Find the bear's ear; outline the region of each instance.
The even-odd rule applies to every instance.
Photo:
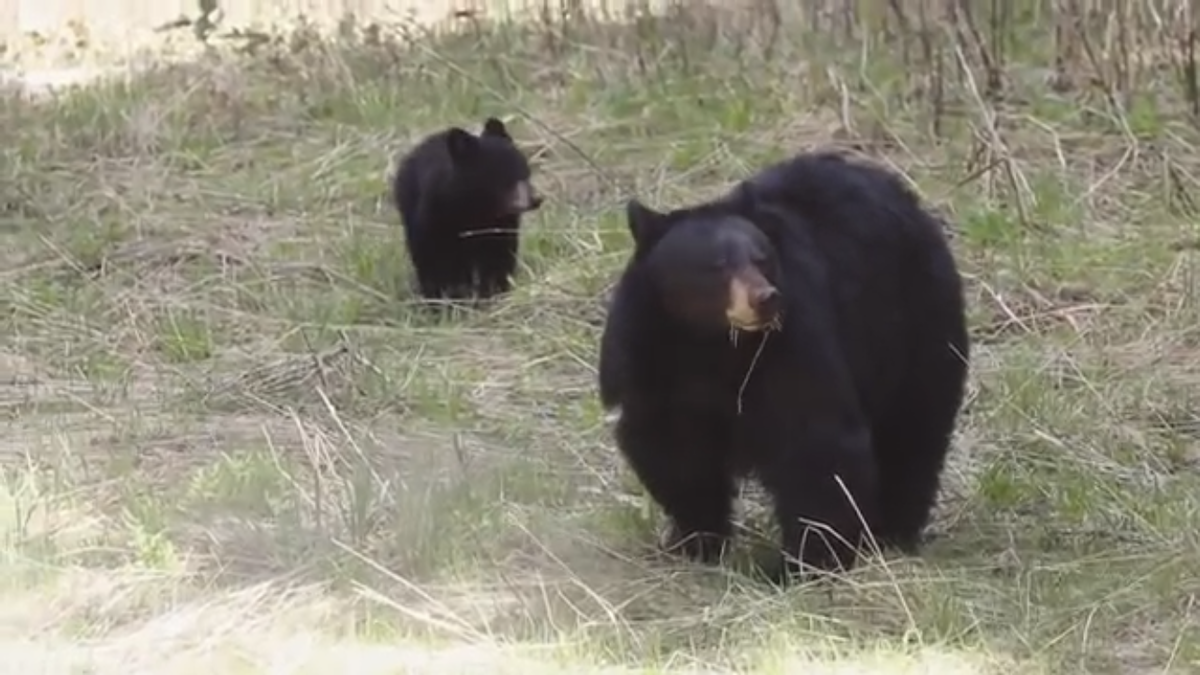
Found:
[[[634,198],[628,201],[626,206],[627,218],[627,223],[636,246],[647,246],[660,237],[668,226],[668,219],[666,215],[658,212],[644,205],[638,199]]]
[[[500,119],[493,117],[488,117],[485,121],[483,128],[483,135],[498,137],[511,140],[511,136],[507,130],[506,126]]]
[[[456,162],[466,160],[472,157],[478,146],[478,139],[469,132],[457,127],[453,127],[448,130],[446,140],[449,153],[452,159]]]

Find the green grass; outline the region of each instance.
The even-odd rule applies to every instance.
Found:
[[[364,672],[891,673],[1184,673],[1200,668],[1200,454],[1193,392],[1200,381],[1193,265],[1200,140],[1173,65],[1138,69],[1132,96],[1100,92],[1087,78],[1117,62],[1072,61],[1079,87],[1056,93],[1041,75],[1052,62],[1046,24],[1018,11],[1005,36],[1006,99],[989,101],[973,48],[963,51],[974,77],[958,75],[951,33],[936,32],[945,81],[931,63],[901,64],[902,44],[859,26],[857,36],[784,21],[785,41],[770,42],[771,25],[697,12],[634,25],[500,26],[405,46],[391,39],[298,37],[247,56],[220,53],[43,101],[4,95],[0,157],[0,413],[6,421],[0,512],[0,661],[56,673],[293,673]],[[955,251],[968,278],[974,353],[971,387],[933,531],[937,536],[919,558],[872,560],[835,586],[771,590],[734,567],[705,570],[654,554],[661,516],[617,457],[596,398],[594,367],[605,294],[630,249],[621,206],[633,194],[663,209],[709,197],[768,162],[800,149],[848,143],[905,173],[955,227]],[[384,197],[391,158],[428,132],[451,123],[477,128],[491,114],[509,117],[548,203],[527,221],[518,287],[506,298],[441,319],[415,306],[398,218]],[[745,542],[770,524],[751,493]]]

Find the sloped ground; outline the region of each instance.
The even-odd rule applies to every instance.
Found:
[[[1066,63],[1076,88],[1050,87],[1048,22],[1003,26],[1005,97],[988,99],[978,50],[948,30],[935,33],[945,68],[920,60],[920,43],[857,27],[848,39],[837,16],[818,26],[697,13],[620,28],[581,24],[488,30],[407,47],[380,35],[323,43],[304,33],[249,57],[217,56],[45,101],[8,94],[0,108],[0,304],[6,324],[0,357],[0,413],[5,416],[0,662],[48,673],[332,673],[351,663],[365,672],[723,672],[894,673],[1189,672],[1200,665],[1194,602],[1200,587],[1200,464],[1192,399],[1197,380],[1193,263],[1198,136],[1164,36],[1141,34],[1127,62],[1107,51]],[[888,559],[858,570],[837,587],[772,591],[732,569],[694,569],[653,554],[658,515],[616,458],[595,397],[593,368],[604,294],[628,251],[621,205],[631,193],[664,207],[704,198],[789,151],[831,143],[850,144],[906,173],[955,225],[955,247],[969,280],[975,350],[972,386],[932,543],[920,560]],[[508,298],[440,320],[412,304],[401,233],[383,195],[392,154],[448,122],[476,127],[491,113],[509,115],[550,201],[527,229],[520,287]],[[748,529],[762,525],[750,498]]]

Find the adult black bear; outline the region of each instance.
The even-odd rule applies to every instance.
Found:
[[[615,291],[601,341],[599,387],[602,404],[616,416],[615,441],[639,478],[673,522],[669,545],[696,559],[715,562],[728,537],[736,479],[754,474],[772,498],[786,556],[767,571],[778,582],[808,566],[820,572],[854,566],[864,520],[879,543],[915,553],[933,506],[967,376],[968,340],[961,278],[940,224],[899,179],[882,169],[824,152],[803,154],[765,169],[718,200],[665,213],[655,212],[633,199],[626,210],[635,248]]]
[[[415,268],[420,294],[425,298],[459,299],[472,294],[484,298],[509,291],[518,256],[520,219],[523,213],[538,209],[542,201],[530,183],[531,172],[525,155],[516,147],[503,122],[488,117],[479,136],[455,126],[429,136],[412,149],[400,162],[393,180],[392,195],[404,227],[410,260]]]

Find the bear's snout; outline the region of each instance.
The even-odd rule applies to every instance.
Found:
[[[729,300],[726,310],[726,318],[731,327],[739,330],[754,331],[765,329],[778,323],[782,306],[782,296],[778,289],[769,282],[757,270],[751,269],[736,274],[730,279]]]
[[[514,215],[536,210],[542,205],[543,199],[538,193],[529,181],[520,181],[513,188],[510,194],[508,208]]]
[[[750,299],[750,303],[760,318],[764,318],[769,322],[780,313],[782,296],[776,288],[770,285],[766,285],[757,288],[752,291]]]

